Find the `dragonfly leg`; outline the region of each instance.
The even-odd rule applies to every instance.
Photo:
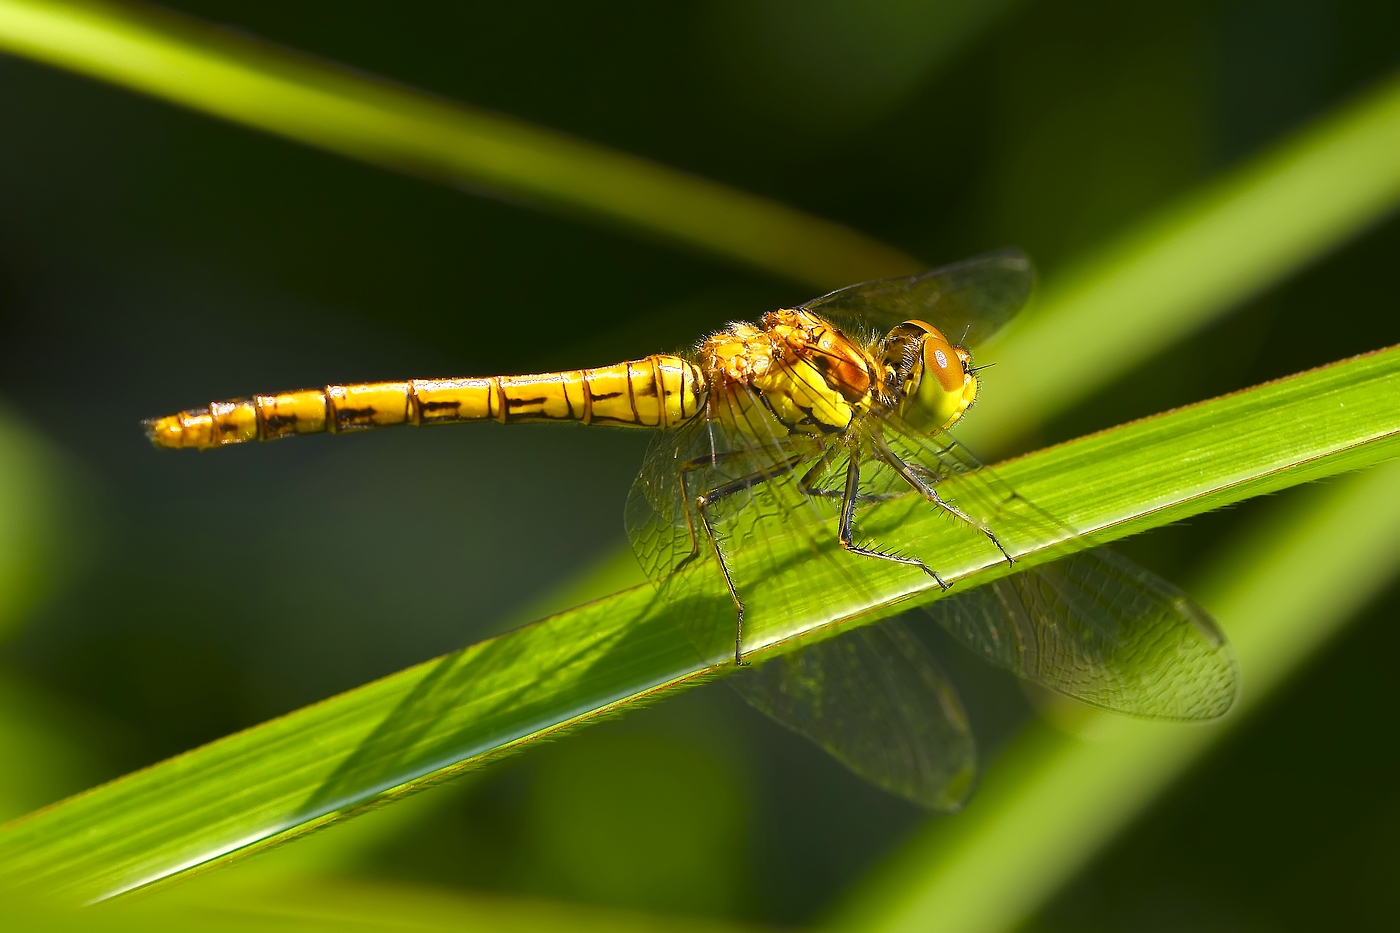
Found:
[[[848,464],[838,535],[839,542],[842,548],[852,553],[918,568],[927,574],[944,590],[948,590],[948,584],[934,571],[919,559],[882,552],[878,550],[857,545],[853,542],[853,526],[855,505],[859,497],[859,457],[853,452]]]
[[[798,479],[797,484],[798,491],[807,496],[834,498],[843,496],[843,491],[820,488],[813,485],[834,460],[840,449],[838,445],[833,444],[829,446],[815,464]]]
[[[686,478],[689,473],[707,465],[712,467],[746,451],[725,451],[692,459],[681,464],[680,473],[683,500],[687,505],[685,516],[688,531],[692,544],[691,552],[673,568],[678,572],[699,557],[700,545],[691,520],[689,507],[693,500],[687,488]],[[756,482],[740,480],[737,485],[732,483],[705,494],[711,502],[719,500],[729,494],[752,486]],[[785,473],[794,467],[790,466],[779,471]],[[734,485],[733,489],[727,488]]]
[[[798,480],[797,489],[805,496],[838,499],[845,499],[846,493],[844,489],[831,489],[814,486],[815,482],[828,467],[840,452],[841,446],[833,444],[824,453],[817,463]],[[893,493],[856,494],[856,502],[861,503],[890,501],[899,498],[905,494]]]
[[[713,457],[702,457],[682,464],[680,476],[682,493],[687,503],[693,502],[706,536],[721,570],[728,591],[736,608],[737,618],[735,636],[735,666],[748,666],[742,659],[744,608],[706,509],[733,494],[752,488],[763,482],[789,473],[796,469],[806,457],[802,454],[796,454],[766,470],[759,470],[716,487],[691,499],[686,482],[687,474],[706,465],[713,465],[717,460]],[[690,523],[689,508],[686,508],[687,520],[692,542],[692,552],[677,565],[677,570],[693,561],[699,554],[699,542]]]
[[[981,532],[998,550],[1009,564],[1015,564],[1014,559],[1005,548],[992,530],[942,498],[934,485],[923,477],[920,473],[891,450],[884,442],[877,441],[874,446],[880,457],[893,468],[924,497],[950,514]]]

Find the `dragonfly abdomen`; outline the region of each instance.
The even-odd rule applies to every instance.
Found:
[[[503,423],[566,421],[632,427],[674,427],[693,419],[703,408],[706,384],[697,367],[679,356],[657,355],[598,368],[529,375],[417,380],[340,385],[220,402],[146,422],[149,438],[160,447],[205,449],[236,443],[323,432],[338,433],[405,424],[419,425],[493,420]]]

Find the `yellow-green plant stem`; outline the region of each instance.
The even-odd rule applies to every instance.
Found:
[[[1391,464],[1308,491],[1302,502],[1291,502],[1213,564],[1210,577],[1194,590],[1225,626],[1237,653],[1243,680],[1242,700],[1231,714],[1217,723],[1180,727],[1083,712],[1074,725],[1079,738],[1041,723],[1033,724],[992,768],[978,796],[959,819],[934,824],[861,891],[836,919],[842,928],[889,931],[938,929],[947,933],[991,933],[1015,929],[1197,759],[1242,722],[1288,675],[1301,665],[1400,570],[1400,464]]]
[[[961,431],[972,444],[993,449],[1070,407],[1150,356],[1309,264],[1391,213],[1400,198],[1400,78],[1394,78],[1156,215],[1047,284],[1030,313],[978,352],[981,361],[996,361],[975,417]]]
[[[0,0],[0,50],[64,68],[238,123],[367,162],[480,191],[485,190],[586,215],[646,235],[659,237],[821,289],[918,270],[922,265],[899,250],[844,227],[736,189],[566,135],[379,79],[180,15],[136,4],[79,0]]]
[[[537,898],[509,897],[361,879],[350,882],[306,881],[214,896],[207,891],[181,892],[158,901],[136,899],[85,910],[9,902],[0,904],[0,928],[17,933],[145,933],[160,930],[242,933],[253,930],[281,933],[332,933],[339,930],[360,933],[430,933],[469,930],[496,930],[526,933],[740,933],[757,928],[706,918],[653,914],[575,903],[556,903]]]
[[[632,589],[405,671],[133,774],[0,829],[0,882],[71,900],[98,900],[176,877],[282,841],[356,811],[462,772],[536,740],[665,693],[696,684],[720,668],[701,662],[653,590]],[[1392,348],[1080,439],[1000,465],[1001,477],[1032,500],[1102,542],[1247,498],[1400,455],[1400,348]],[[822,637],[885,617],[940,594],[922,575],[866,565],[858,592],[803,540],[769,542],[780,571],[745,585],[751,608],[781,601],[785,611],[750,616],[748,649],[755,663],[807,637]],[[930,508],[903,519],[887,544],[914,552],[933,545],[962,588],[1002,575],[1006,565],[975,535],[961,535]],[[1022,555],[1027,566],[1063,553],[1063,541]],[[732,616],[720,612],[715,625],[732,624]]]

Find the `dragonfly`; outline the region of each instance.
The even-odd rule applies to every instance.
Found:
[[[865,599],[893,574],[945,592],[958,580],[932,555],[883,544],[871,533],[893,534],[938,516],[1003,574],[989,584],[951,592],[924,608],[949,634],[987,660],[1041,686],[1101,708],[1149,718],[1192,721],[1222,716],[1236,699],[1238,676],[1230,646],[1215,620],[1179,588],[1104,547],[1088,547],[1069,525],[1026,501],[948,433],[975,404],[982,380],[970,352],[1017,315],[1031,292],[1035,273],[1025,253],[1008,248],[907,277],[859,284],[713,332],[691,350],[599,367],[550,373],[345,384],[224,401],[144,422],[147,434],[158,448],[202,449],[316,433],[345,433],[398,425],[563,421],[656,431],[625,507],[625,523],[634,552],[700,652],[715,658],[715,638],[732,638],[732,683],[748,703],[813,741],[875,785],[936,811],[959,810],[976,784],[976,747],[965,708],[934,654],[903,615],[751,663],[745,659],[747,627],[754,616],[799,616],[801,600]],[[1057,561],[1029,565],[1024,557],[1057,544],[1074,553]],[[803,583],[815,563],[825,570],[826,587],[813,597]]]

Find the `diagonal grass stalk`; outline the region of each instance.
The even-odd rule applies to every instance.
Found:
[[[821,289],[920,270],[922,264],[896,249],[840,225],[718,183],[499,114],[457,103],[163,10],[137,4],[81,0],[0,0],[0,50],[58,66],[237,123],[384,167],[515,200],[540,204],[716,256]]]
[[[699,661],[649,587],[632,589],[413,668],[193,751],[56,805],[0,830],[0,878],[11,884],[78,901],[99,900],[224,862],[483,764],[541,738],[703,681],[717,672]],[[1051,512],[1064,515],[1096,540],[1109,540],[1305,481],[1364,466],[1400,454],[1400,347],[1375,353],[1100,433],[1008,462],[997,469],[1008,482]],[[782,648],[781,639],[821,637],[893,614],[939,594],[903,573],[874,577],[861,605],[842,604],[845,575],[827,575],[797,562],[794,579],[753,580],[751,593],[807,591],[781,626],[755,618],[754,661]],[[933,512],[906,523],[893,546],[937,544],[955,557],[964,546]],[[968,568],[960,586],[974,585],[1002,572],[1002,564],[988,556],[980,566],[961,557]]]
[[[1400,196],[1400,79],[1399,75],[1151,217],[1048,282],[1031,309],[978,353],[981,361],[996,361],[995,382],[964,432],[967,441],[993,450],[1068,408],[1149,358],[1330,252],[1393,212]]]

